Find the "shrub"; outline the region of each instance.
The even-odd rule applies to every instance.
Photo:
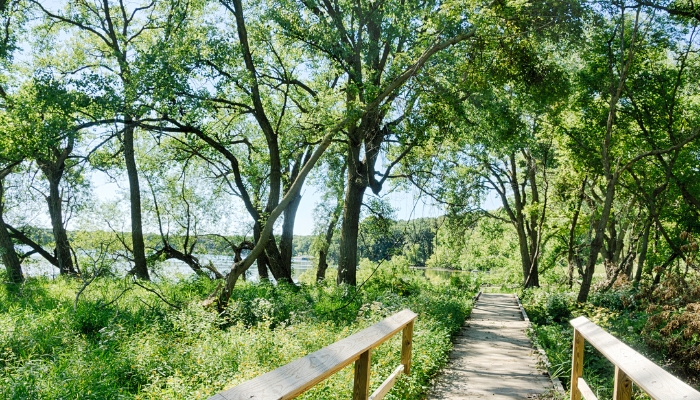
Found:
[[[409,308],[419,314],[414,331],[414,359],[411,377],[401,377],[388,399],[421,399],[432,377],[447,361],[451,335],[458,331],[469,312],[475,288],[468,280],[434,283],[409,270],[402,259],[391,262],[365,265],[357,278],[364,286],[356,288],[332,284],[303,284],[296,288],[280,285],[242,283],[235,289],[225,322],[215,313],[201,307],[200,301],[215,289],[216,282],[200,278],[150,284],[160,295],[182,308],[177,309],[165,303],[154,294],[128,282],[102,277],[95,280],[82,295],[74,313],[73,300],[81,282],[69,279],[30,279],[16,292],[0,286],[0,398],[27,399],[83,398],[90,399],[204,399],[219,391],[252,378],[350,335],[404,308]],[[374,388],[393,370],[400,360],[400,334],[373,352],[372,372]],[[301,396],[308,399],[350,398],[352,371],[349,367]]]
[[[562,293],[555,293],[547,298],[546,302],[545,311],[548,319],[555,322],[565,322],[569,320],[572,314],[570,309],[572,302],[568,296]]]

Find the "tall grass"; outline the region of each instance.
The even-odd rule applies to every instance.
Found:
[[[130,281],[107,278],[96,279],[74,302],[82,283],[73,279],[32,278],[20,286],[1,286],[0,291],[0,399],[201,399],[294,360],[366,327],[404,308],[410,308],[419,314],[415,329],[412,375],[401,380],[388,398],[401,399],[421,398],[431,378],[446,361],[451,345],[449,337],[458,330],[470,310],[475,283],[465,279],[431,282],[410,272],[402,259],[379,266],[366,264],[359,277],[365,284],[359,289],[331,284],[302,284],[298,287],[243,283],[237,287],[226,314],[220,315],[201,306],[201,300],[214,290],[216,283],[205,279],[191,278],[145,285],[148,291]],[[350,398],[353,372],[350,367],[306,393],[302,398],[317,399]],[[375,388],[399,362],[400,340],[399,336],[374,351],[372,357],[372,377]]]

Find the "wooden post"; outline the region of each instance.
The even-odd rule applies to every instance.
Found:
[[[574,333],[572,357],[572,371],[570,384],[571,386],[571,391],[570,400],[581,400],[581,394],[578,388],[578,378],[582,376],[583,368],[584,346],[585,342],[583,337],[578,330],[574,329]]]
[[[614,394],[613,400],[630,400],[632,392],[632,382],[628,375],[617,366],[615,367]]]
[[[409,375],[410,371],[412,352],[412,342],[414,323],[414,319],[404,327],[402,334],[401,362],[404,367],[404,374]]]
[[[370,367],[371,357],[371,349],[370,349],[360,355],[360,358],[355,361],[354,370],[353,400],[368,400],[369,396]]]

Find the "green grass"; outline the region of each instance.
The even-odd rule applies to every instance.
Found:
[[[299,288],[245,283],[237,286],[226,317],[200,306],[201,300],[214,290],[216,283],[195,278],[149,285],[177,308],[167,305],[154,294],[126,281],[105,278],[94,281],[81,296],[75,308],[73,303],[81,282],[68,279],[29,279],[22,287],[0,287],[0,399],[202,399],[296,359],[358,331],[404,308],[409,308],[420,314],[416,323],[411,376],[402,378],[387,399],[421,399],[432,377],[447,361],[451,335],[457,332],[471,308],[471,297],[477,284],[467,278],[448,281],[429,281],[408,270],[407,265],[400,259],[379,266],[364,264],[358,280],[365,283],[359,291],[333,284],[302,284]],[[400,334],[372,353],[372,381],[374,389],[400,362]],[[350,398],[352,387],[352,366],[308,391],[302,398],[317,399]]]

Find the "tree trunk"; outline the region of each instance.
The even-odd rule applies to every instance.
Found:
[[[530,249],[525,224],[525,217],[523,213],[526,199],[522,197],[526,194],[520,192],[520,184],[518,180],[518,174],[515,153],[511,152],[509,155],[509,161],[510,173],[509,179],[514,198],[513,200],[515,212],[511,217],[511,221],[515,228],[518,236],[519,249],[523,274],[523,286],[529,284],[529,276],[532,265],[530,255]],[[504,194],[500,197],[504,198]]]
[[[529,256],[528,260],[530,265],[527,273],[524,277],[524,288],[535,287],[539,287],[539,276],[538,265],[541,240],[541,234],[540,229],[545,217],[546,199],[541,213],[531,213],[528,231],[529,247]],[[530,152],[526,150],[522,152],[526,157],[528,164],[528,174],[527,178],[530,182],[531,194],[531,198],[530,204],[539,206],[540,202],[539,193],[536,176],[537,169],[537,165]]]
[[[567,254],[568,270],[568,285],[571,289],[573,285],[573,277],[574,267],[581,267],[581,258],[575,248],[575,233],[581,208],[584,198],[584,193],[587,180],[586,176],[583,181],[579,192],[578,201],[573,215],[567,244],[568,250]]]
[[[63,174],[62,170],[57,171],[46,167],[44,172],[49,180],[49,194],[46,198],[48,205],[55,245],[55,253],[59,269],[61,275],[72,275],[76,273],[74,268],[69,240],[63,223],[62,210],[62,200],[60,195],[59,186],[60,181]]]
[[[262,252],[256,261],[257,265],[258,273],[260,281],[269,281],[268,268],[268,259],[265,253],[266,252]],[[255,243],[259,242],[261,229],[260,223],[256,221],[255,225],[254,223],[253,234],[254,241]]]
[[[140,190],[138,175],[134,151],[134,134],[135,128],[132,124],[132,120],[131,116],[125,116],[125,125],[123,137],[124,156],[129,184],[132,239],[132,248],[134,260],[134,272],[137,278],[145,280],[150,280],[145,253],[145,247],[142,226],[142,212]]]
[[[327,249],[325,250],[319,250],[318,263],[316,278],[317,282],[321,282],[325,280],[325,274],[328,267],[327,258]]]
[[[5,225],[3,217],[3,201],[4,189],[2,179],[0,176],[0,253],[2,262],[5,266],[7,272],[8,278],[11,283],[22,283],[24,280],[21,264],[17,255],[12,241]]]
[[[292,200],[284,211],[283,216],[283,222],[282,231],[279,248],[283,263],[286,269],[291,273],[293,246],[294,225],[297,212],[302,196],[298,196]]]
[[[523,285],[529,284],[529,276],[532,265],[530,261],[529,245],[528,243],[527,236],[523,227],[516,222],[515,225],[518,236],[518,242],[522,268],[523,272]]]
[[[271,235],[266,245],[265,251],[269,264],[270,271],[272,272],[273,276],[277,282],[286,282],[290,284],[294,284],[291,273],[291,269],[288,269],[283,260],[280,252],[273,235]]]
[[[321,250],[319,250],[319,254],[317,274],[317,282],[322,282],[325,278],[325,274],[328,267],[327,260],[327,256],[336,226],[343,208],[342,197],[338,196],[338,202],[332,214],[325,234],[324,243]]]
[[[601,251],[603,258],[606,276],[606,279],[610,280],[616,274],[617,264],[615,261],[615,255],[617,251],[616,247],[617,243],[617,221],[614,215],[609,220],[607,226],[607,235],[604,236],[603,245]]]
[[[360,175],[356,172],[356,168],[350,165],[348,169],[348,185],[346,191],[340,241],[337,284],[343,284],[356,285],[357,259],[357,241],[358,237],[360,216],[363,199],[366,186],[357,180],[362,180]]]
[[[531,264],[527,279],[524,286],[526,288],[539,287],[539,262],[538,264],[539,257],[536,257],[531,263]]]
[[[634,285],[638,286],[641,280],[642,275],[645,262],[648,250],[648,246],[651,224],[652,226],[652,220],[651,216],[647,222],[646,222],[643,233],[641,247],[638,259],[638,263],[637,268],[634,279]]]
[[[674,261],[675,261],[679,254],[674,252],[659,268],[657,273],[654,278],[652,285],[653,286],[657,286],[660,282],[661,277],[668,267]]]
[[[602,212],[596,226],[594,239],[591,241],[589,257],[584,270],[583,280],[577,298],[578,303],[585,303],[589,295],[593,276],[598,257],[604,242],[604,232],[611,212],[615,191],[615,186],[617,179],[611,178],[607,180],[605,199]]]

